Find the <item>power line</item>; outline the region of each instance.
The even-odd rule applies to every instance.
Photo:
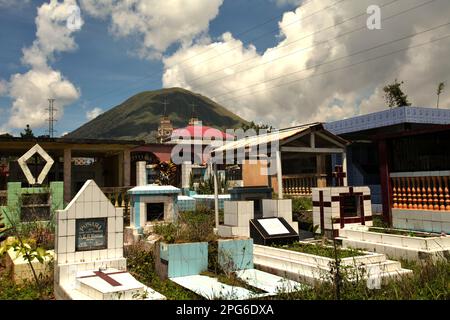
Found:
[[[367,29],[366,25],[356,29],[341,33],[341,34],[333,38],[318,42],[311,46],[302,48],[276,58],[242,70],[237,71],[232,74],[217,78],[206,83],[198,85],[194,85],[196,90],[210,87],[212,83],[222,80],[240,73],[254,69],[274,62],[293,55],[329,42],[330,41],[335,40],[352,33]],[[272,52],[285,47],[292,45],[292,44],[309,37],[321,32],[335,27],[339,25],[358,18],[367,15],[366,11],[362,12],[362,13],[352,17],[332,26],[319,30],[313,33],[295,40],[284,45],[274,48]],[[189,82],[195,81],[202,78],[211,76],[213,74],[250,61],[260,58],[260,55],[228,66],[190,80]],[[436,1],[437,0],[431,0],[395,14],[381,20],[383,23],[391,19]],[[394,0],[381,6],[380,8],[391,5],[401,0]]]
[[[259,24],[253,26],[235,35],[237,37],[239,37],[261,27],[275,20],[280,19],[280,15],[276,15],[271,18]],[[198,54],[193,55],[177,63],[172,66],[173,67],[180,65],[185,62],[211,51],[215,49],[214,47],[209,48]],[[151,79],[155,76],[161,76],[163,72],[157,72],[141,77],[138,79],[131,82],[131,84],[139,84],[142,80]],[[123,88],[123,90],[116,90],[118,89],[108,91],[100,95],[93,98],[89,99],[91,102],[103,97],[112,93],[125,92],[123,91],[131,87],[129,84],[127,87]],[[315,0],[306,0],[302,2],[301,7],[303,8],[312,3]],[[269,34],[270,34],[279,29],[274,30],[270,31]],[[348,1],[346,0],[339,0],[342,1]],[[248,40],[251,41],[253,40]]]
[[[419,47],[445,39],[450,38],[450,33],[449,35],[431,40],[427,42],[412,46],[398,50],[385,54],[372,58],[368,59],[342,67],[330,70],[322,73],[314,74],[310,76],[299,79],[294,80],[287,82],[272,87],[264,88],[262,90],[268,90],[280,87],[302,81],[307,79],[345,69],[368,62],[380,59],[388,56],[415,48]],[[261,90],[257,90],[249,93],[243,94],[236,97],[224,99],[218,101],[223,103],[223,102],[231,100],[235,100],[241,97],[246,96],[250,94],[254,94],[256,92],[263,91]],[[450,24],[450,22],[440,26],[438,27],[442,27]],[[329,62],[321,64],[319,66],[330,63]],[[421,33],[427,32],[432,30],[430,29]],[[373,50],[373,48],[365,50],[366,51]],[[338,59],[348,58],[344,57]],[[437,29],[437,27],[432,29]],[[273,81],[274,79],[269,80]],[[352,54],[354,55],[358,53]]]
[[[349,0],[339,0],[321,9],[316,11],[309,15],[300,19],[295,20],[285,25],[287,27],[299,22],[316,14],[331,8],[343,2]],[[191,56],[171,66],[172,68],[181,65],[186,62],[213,50],[215,50],[215,47],[210,47],[202,52]],[[156,76],[160,76],[164,73],[160,72],[156,72],[146,76],[142,77],[138,80],[131,82],[139,86],[141,81],[148,79],[152,79]],[[191,68],[199,64],[216,58],[224,54],[240,48],[240,46],[235,46],[229,50],[220,54],[214,56],[208,59],[187,67],[187,68]],[[112,90],[96,97],[89,99],[91,102],[96,100],[111,93],[123,92],[132,86],[128,86],[122,90]],[[248,40],[249,42],[261,39],[262,38],[279,30],[280,29],[276,28],[264,33],[255,38]],[[247,33],[251,30],[253,30],[257,27],[255,26],[235,36],[238,37],[243,34]],[[309,0],[302,3],[301,8],[313,2],[313,0]],[[276,18],[272,18],[259,25],[265,25]]]
[[[441,28],[450,24],[450,23],[446,23],[441,25],[425,30],[418,32],[393,40],[383,43],[377,45],[372,47],[355,52],[351,54],[347,55],[334,59],[318,64],[310,66],[306,68],[289,73],[273,78],[265,80],[260,82],[254,83],[246,87],[234,90],[213,97],[216,98],[233,93],[251,88],[258,85],[273,81],[305,71],[306,71],[332,63],[363,53],[391,44],[411,38],[421,34]]]

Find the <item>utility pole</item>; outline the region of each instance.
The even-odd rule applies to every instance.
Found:
[[[54,129],[54,122],[58,121],[54,119],[54,112],[56,111],[54,108],[54,103],[55,99],[50,98],[49,100],[48,98],[49,104],[48,110],[49,114],[48,120],[49,125],[48,129],[49,137],[52,138],[54,137],[55,130]]]

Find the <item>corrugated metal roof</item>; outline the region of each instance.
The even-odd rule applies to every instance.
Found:
[[[314,123],[303,126],[285,129],[265,134],[248,137],[239,140],[224,144],[224,145],[214,150],[214,152],[223,152],[229,150],[233,150],[237,149],[246,148],[263,144],[267,144],[275,141],[279,141],[284,140],[307,130],[311,128],[322,124],[318,123]]]

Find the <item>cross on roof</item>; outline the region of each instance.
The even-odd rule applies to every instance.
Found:
[[[346,174],[347,173],[343,172],[343,166],[341,165],[337,165],[335,166],[335,170],[332,174],[333,178],[335,178],[336,184],[336,186],[344,186],[344,179],[346,176]]]

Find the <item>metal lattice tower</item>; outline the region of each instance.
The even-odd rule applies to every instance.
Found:
[[[54,122],[56,122],[54,115],[55,111],[57,111],[54,107],[54,103],[55,99],[48,99],[49,103],[49,106],[47,110],[49,114],[48,120],[47,120],[49,125],[48,130],[49,137],[52,138],[54,137],[54,132],[55,134],[56,130],[54,130]]]

